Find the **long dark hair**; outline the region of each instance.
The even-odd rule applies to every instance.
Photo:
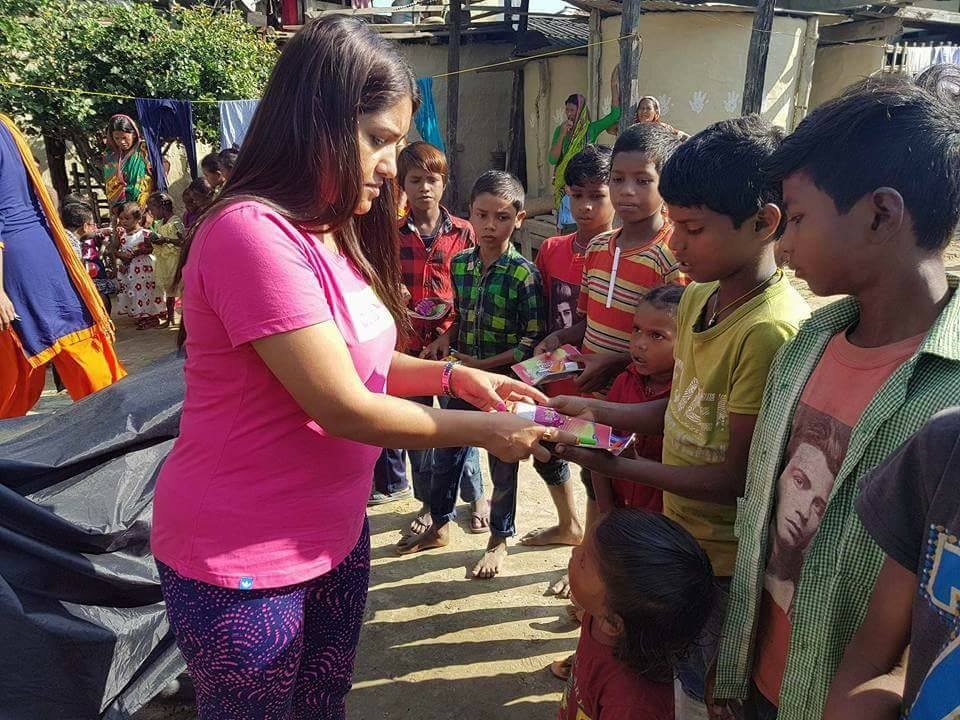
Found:
[[[392,192],[382,192],[369,213],[355,217],[363,182],[357,128],[360,115],[385,111],[407,96],[417,110],[421,101],[413,72],[396,47],[359,20],[337,14],[308,22],[285,47],[272,73],[242,145],[235,167],[216,202],[201,216],[183,249],[180,268],[188,260],[191,239],[206,220],[229,204],[247,199],[268,204],[304,232],[332,232],[342,253],[352,261],[396,320],[400,344],[410,330],[401,287],[396,202]]]
[[[656,681],[672,681],[674,664],[698,638],[716,602],[715,580],[709,558],[693,537],[678,524],[660,514],[638,509],[616,509],[604,516],[595,529],[595,543],[600,573],[605,586],[607,608],[621,618],[624,626],[614,651],[618,659],[643,677]]]

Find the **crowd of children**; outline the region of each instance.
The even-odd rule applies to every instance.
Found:
[[[153,192],[143,206],[138,202],[121,202],[110,208],[112,224],[104,227],[97,227],[94,204],[90,199],[74,194],[65,196],[61,204],[61,217],[71,242],[95,285],[108,312],[113,312],[113,298],[117,299],[117,314],[135,319],[137,329],[176,325],[177,303],[181,293],[177,276],[181,250],[186,232],[213,201],[218,191],[229,178],[239,153],[235,147],[206,155],[201,162],[202,176],[192,181],[180,197],[185,210],[182,220],[176,213],[174,199],[167,192]]]
[[[510,238],[524,221],[524,190],[517,179],[499,170],[483,174],[472,189],[469,228],[438,205],[446,177],[441,152],[422,143],[401,162],[401,175],[436,175],[430,191],[404,187],[411,209],[403,218],[405,284],[417,313],[426,299],[446,302],[450,311],[417,327],[414,353],[507,374],[514,363],[568,344],[578,348],[579,377],[547,386],[553,409],[637,435],[634,444],[620,456],[587,447],[557,446],[553,461],[536,464],[557,508],[558,526],[529,533],[526,545],[574,544],[567,582],[582,622],[578,650],[560,669],[567,680],[560,720],[720,717],[801,719],[834,718],[954,717],[959,703],[960,493],[956,491],[960,393],[960,299],[942,256],[960,221],[960,126],[955,68],[937,67],[916,80],[867,80],[812,112],[790,136],[756,116],[718,122],[686,141],[657,123],[637,125],[620,134],[612,150],[590,144],[564,166],[564,179],[577,231],[545,241],[534,264],[517,253]],[[413,473],[422,510],[398,548],[404,554],[446,545],[470,448],[446,448],[417,455]],[[518,466],[492,460],[491,540],[472,574],[488,580],[502,571],[516,526]],[[848,296],[812,313],[780,266],[782,258],[817,296]],[[579,464],[590,497],[584,524],[575,505],[567,462]]]

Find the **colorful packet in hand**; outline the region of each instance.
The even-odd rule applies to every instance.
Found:
[[[511,411],[540,425],[557,428],[577,436],[577,446],[606,450],[618,456],[631,445],[635,438],[632,434],[627,436],[616,434],[610,426],[564,415],[551,408],[518,402],[513,404]]]
[[[576,361],[567,359],[579,355],[579,351],[571,345],[564,345],[554,351],[545,353],[513,365],[511,368],[520,380],[532,386],[553,382],[579,374],[583,369]]]
[[[412,309],[408,308],[407,312],[412,318],[423,320],[439,320],[446,316],[450,310],[451,304],[438,298],[424,298],[415,304]]]

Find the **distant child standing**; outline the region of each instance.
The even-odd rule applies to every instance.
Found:
[[[239,155],[239,149],[235,147],[223,149],[219,152],[220,172],[224,179],[225,184],[231,177]]]
[[[108,269],[103,260],[104,256],[102,250],[103,240],[111,234],[110,228],[99,230],[94,221],[94,215],[90,206],[84,203],[71,202],[65,205],[61,213],[63,223],[71,243],[75,248],[100,296],[108,315],[112,312],[112,305],[110,296],[118,291],[117,281],[108,274]]]
[[[144,211],[137,202],[126,202],[120,208],[117,231],[119,245],[116,256],[119,261],[119,314],[136,318],[138,330],[159,326],[164,310],[163,292],[156,284],[154,265],[153,248],[156,235],[142,226]]]
[[[637,509],[616,509],[601,518],[579,547],[575,548],[569,564],[569,578],[575,594],[585,610],[573,667],[559,707],[558,720],[674,720],[673,674],[675,662],[697,638],[716,604],[716,594],[710,561],[695,539],[683,527],[659,514]]]
[[[465,366],[505,373],[511,365],[527,358],[542,335],[545,315],[541,280],[536,267],[516,250],[511,241],[512,233],[521,227],[525,216],[523,187],[515,177],[502,171],[487,171],[477,180],[471,192],[470,218],[478,243],[476,247],[458,254],[451,263],[456,317],[450,329],[424,350],[427,358],[441,358],[452,352]],[[431,495],[432,526],[423,533],[406,538],[398,545],[402,554],[449,545],[449,524],[455,517],[456,498],[463,466],[470,451],[468,447],[435,449]],[[490,455],[490,469],[494,487],[490,521],[491,537],[485,554],[472,570],[475,578],[490,579],[499,573],[507,556],[507,539],[515,534],[518,464],[499,461]],[[465,403],[453,397],[448,405],[449,409],[472,409]]]
[[[213,190],[205,178],[198,178],[192,181],[182,195],[185,211],[183,219],[183,223],[186,229],[191,228],[206,208],[213,202],[215,195]]]
[[[634,327],[630,345],[631,363],[616,379],[606,398],[611,403],[639,404],[669,398],[674,368],[674,349],[677,330],[677,311],[684,289],[682,285],[670,284],[652,290],[641,300],[634,315]],[[641,483],[592,473],[592,482],[599,513],[605,513],[616,507],[639,508],[660,512],[663,508],[662,490]],[[633,445],[621,456],[647,459],[661,463],[663,435],[638,435]]]
[[[611,149],[601,145],[588,145],[570,160],[565,169],[566,190],[572,214],[576,222],[576,232],[549,238],[541,245],[536,258],[536,264],[541,274],[547,306],[549,339],[583,321],[577,312],[587,249],[594,238],[611,230],[615,212],[610,196],[609,181]],[[558,515],[557,526],[535,529],[523,537],[520,544],[529,545],[578,544],[583,538],[583,527],[577,511],[573,488],[568,483],[570,473],[568,464],[557,457],[546,463],[535,460],[534,466],[547,485]],[[546,385],[543,389],[549,395],[576,393],[578,389],[571,379]],[[542,342],[535,354],[548,350]],[[550,342],[549,350],[556,349]]]
[[[155,192],[148,198],[148,208],[155,219],[153,230],[157,236],[154,240],[155,278],[157,286],[166,296],[167,315],[165,325],[170,326],[175,325],[176,300],[180,293],[175,278],[180,259],[180,252],[183,242],[185,230],[182,221],[174,213],[173,199],[166,192]]]
[[[216,151],[205,156],[201,161],[201,170],[204,178],[215,193],[218,193],[227,180],[228,174],[221,158],[221,154]]]

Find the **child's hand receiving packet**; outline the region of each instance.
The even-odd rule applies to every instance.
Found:
[[[517,402],[510,407],[511,412],[541,425],[557,428],[576,435],[578,446],[607,450],[617,457],[633,443],[635,435],[619,435],[609,426],[563,415],[551,408]]]
[[[563,345],[556,350],[538,355],[520,363],[514,364],[511,368],[520,380],[530,385],[535,386],[552,382],[579,374],[583,369],[577,362],[567,359],[580,354],[576,348],[570,345]]]

